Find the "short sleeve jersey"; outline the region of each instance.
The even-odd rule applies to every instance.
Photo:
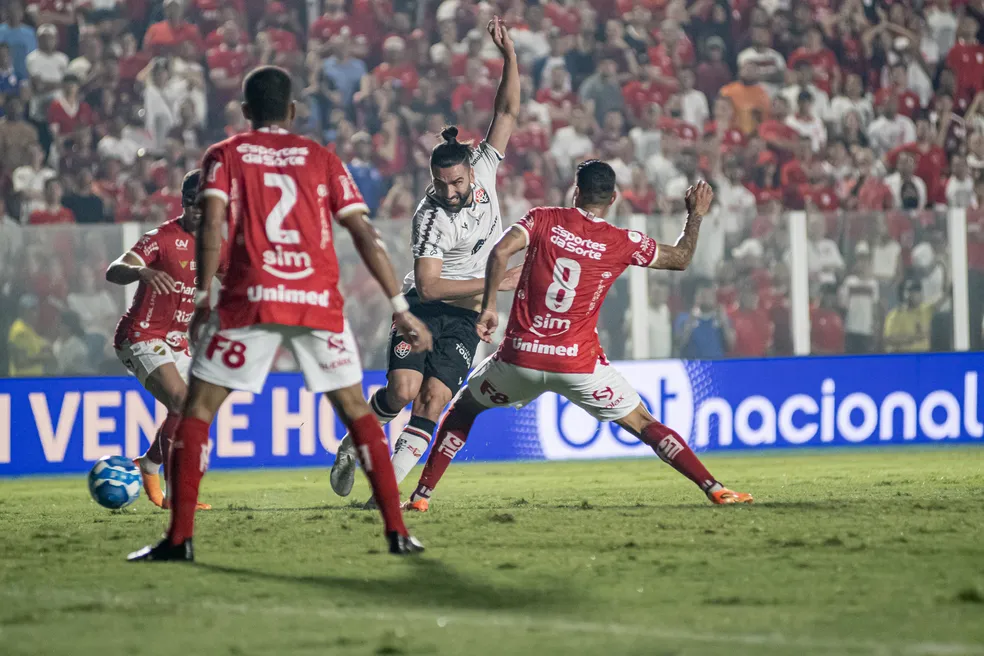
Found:
[[[136,343],[157,339],[163,340],[177,351],[188,350],[187,327],[194,309],[194,298],[196,286],[196,239],[194,235],[184,230],[177,219],[172,219],[143,235],[129,251],[143,266],[167,273],[176,282],[177,290],[167,294],[161,294],[145,283],[139,283],[129,308],[120,320],[115,334],[114,345],[119,349],[124,342]]]
[[[418,205],[412,221],[412,251],[414,259],[433,258],[442,260],[441,278],[459,280],[484,278],[487,260],[492,248],[502,234],[501,212],[496,191],[496,171],[503,156],[484,140],[472,153],[471,163],[474,175],[472,204],[456,212],[449,212],[429,193]],[[412,271],[405,278],[404,293],[414,287],[414,275]]]
[[[337,156],[315,142],[280,129],[264,128],[236,135],[209,148],[203,162],[203,196],[223,199],[227,203],[228,265],[217,307],[223,329],[269,323],[341,332],[344,326],[343,299],[338,289],[339,269],[333,242],[332,219],[369,211],[352,177]]]
[[[534,208],[513,227],[527,234],[527,252],[505,334],[497,355],[502,361],[536,370],[565,373],[591,373],[604,354],[597,335],[598,313],[608,292],[619,275],[630,265],[648,267],[658,256],[658,244],[651,238],[639,232],[618,228],[600,218],[576,208]]]

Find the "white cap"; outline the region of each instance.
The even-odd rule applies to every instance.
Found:
[[[871,251],[869,245],[866,241],[859,241],[856,245],[854,251],[855,255],[870,255]]]
[[[39,36],[46,34],[58,35],[57,28],[53,24],[47,23],[39,26],[36,31],[36,35]]]
[[[384,40],[383,45],[383,50],[396,49],[405,49],[405,44],[404,40],[400,37],[394,35],[389,37]]]
[[[933,248],[928,242],[922,242],[914,247],[911,252],[911,261],[913,265],[919,268],[926,269],[932,265],[934,258],[934,253]]]

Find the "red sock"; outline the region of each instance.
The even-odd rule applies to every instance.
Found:
[[[442,421],[438,429],[437,435],[417,487],[410,500],[429,499],[437,485],[457,453],[464,445],[477,415],[463,412],[452,407]]]
[[[396,480],[385,435],[376,416],[370,413],[351,423],[348,428],[356,447],[356,452],[363,470],[368,478],[377,504],[384,521],[386,533],[394,531],[404,536],[408,535],[401,512],[399,489]]]
[[[168,464],[168,455],[171,438],[179,422],[181,417],[180,413],[169,413],[158,429],[155,435],[153,443],[144,455],[147,459],[156,464],[164,464],[166,468]]]
[[[696,484],[705,491],[717,482],[700,461],[681,436],[672,429],[655,420],[642,431],[642,440],[652,447],[660,458]]]
[[[168,484],[171,518],[167,536],[172,544],[178,544],[193,536],[195,509],[197,504],[200,483],[208,464],[208,442],[209,424],[201,420],[193,418],[183,418],[178,425],[172,442]]]

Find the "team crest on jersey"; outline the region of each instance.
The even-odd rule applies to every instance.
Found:
[[[407,357],[410,353],[412,349],[411,345],[405,341],[402,341],[394,347],[394,353],[398,358],[403,359]]]
[[[474,198],[475,202],[480,203],[486,204],[490,203],[490,198],[488,194],[485,189],[477,185],[474,191]]]

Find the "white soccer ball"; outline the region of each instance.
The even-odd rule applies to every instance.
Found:
[[[134,502],[139,496],[141,487],[141,477],[139,469],[133,461],[123,456],[105,456],[96,462],[88,476],[88,486],[91,497],[100,505],[109,509],[119,509],[127,506]]]

